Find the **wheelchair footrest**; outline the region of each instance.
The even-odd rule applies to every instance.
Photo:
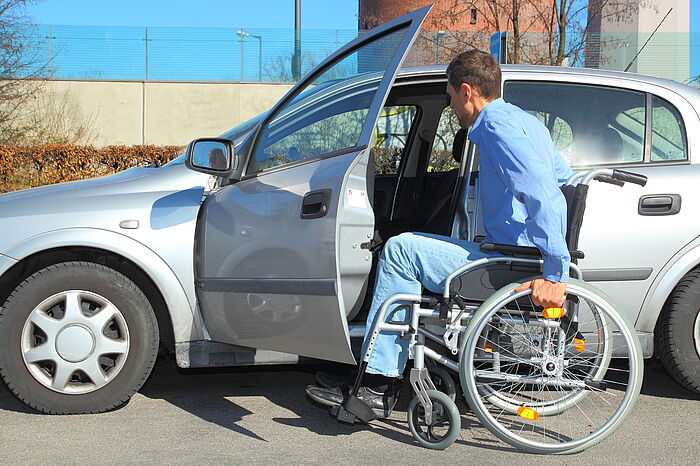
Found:
[[[329,411],[332,417],[336,418],[340,422],[348,424],[365,423],[378,419],[378,417],[374,411],[364,402],[358,398],[350,394],[349,394],[342,405],[331,407]]]

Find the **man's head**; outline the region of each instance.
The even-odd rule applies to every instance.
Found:
[[[485,105],[501,96],[501,74],[500,67],[495,58],[483,51],[474,49],[460,54],[452,60],[446,71],[448,80],[447,91],[450,98],[450,105],[459,121],[461,127],[466,128],[472,125]]]
[[[223,151],[219,148],[213,148],[209,151],[208,156],[209,164],[212,169],[221,170],[227,168],[227,161]]]

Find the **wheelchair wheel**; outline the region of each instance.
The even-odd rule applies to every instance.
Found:
[[[448,371],[442,367],[434,365],[427,365],[426,367],[436,389],[441,392],[446,394],[454,402],[456,398],[456,391],[457,391],[455,383],[452,377]]]
[[[433,404],[432,411],[432,424],[428,425],[425,419],[425,410],[417,395],[412,399],[408,408],[408,422],[411,433],[421,446],[431,449],[442,450],[453,444],[457,437],[461,427],[461,419],[455,403],[446,394],[436,390],[427,390],[427,394]]]
[[[606,346],[612,344],[613,339],[604,316],[595,307],[574,305],[570,302],[566,303],[575,310],[577,317],[576,327],[578,328],[579,322],[584,323],[588,334],[602,335],[602,338],[589,339],[587,344],[584,339],[579,339],[578,346],[586,351],[585,357],[578,355],[576,339],[571,330],[572,321],[559,322],[564,331],[563,341],[569,344],[567,363],[569,370],[576,372],[580,379],[596,381],[601,380],[609,368],[612,352]],[[529,326],[523,322],[522,324],[514,323],[501,327],[496,334],[492,329],[489,340],[496,340],[495,344],[484,339],[479,345],[485,348],[489,347],[499,355],[531,355],[530,346],[540,347],[543,341],[547,341],[544,328]],[[559,396],[538,400],[528,400],[528,407],[536,410],[540,416],[548,416],[560,414],[570,408],[575,406],[591,392],[587,390],[560,391]],[[513,414],[518,414],[518,410],[523,406],[523,399],[517,395],[512,395],[513,390],[498,390],[490,384],[478,385],[481,397],[490,403]],[[529,337],[526,341],[518,336],[526,333]],[[566,338],[567,330],[570,335]]]
[[[507,285],[484,302],[471,321],[461,345],[460,360],[460,381],[469,405],[482,423],[500,439],[520,449],[535,453],[569,453],[582,450],[600,442],[620,426],[630,412],[639,394],[643,372],[642,352],[636,332],[624,317],[616,311],[609,298],[587,283],[572,279],[567,286],[567,315],[563,316],[535,307],[530,297],[531,290],[514,293],[520,282]]]

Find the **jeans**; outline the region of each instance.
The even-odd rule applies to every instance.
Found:
[[[479,251],[479,244],[449,237],[425,233],[404,233],[388,240],[379,259],[372,305],[368,315],[364,347],[367,343],[376,315],[383,302],[392,295],[400,293],[421,294],[421,286],[433,292],[439,293],[443,291],[446,278],[455,270],[472,261],[486,257],[485,253]],[[397,377],[403,373],[408,357],[408,349],[409,341],[400,339],[397,333],[382,332],[378,337],[367,367],[367,373],[380,374],[391,377]],[[405,307],[398,310],[392,315],[392,311],[398,304],[388,310],[386,316],[397,322],[407,317]]]

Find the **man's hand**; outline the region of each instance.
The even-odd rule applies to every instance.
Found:
[[[542,278],[538,278],[524,283],[515,290],[516,292],[525,290],[531,287],[532,291],[532,299],[535,305],[538,305],[546,308],[551,307],[561,307],[565,301],[566,291],[566,282],[552,282]]]

